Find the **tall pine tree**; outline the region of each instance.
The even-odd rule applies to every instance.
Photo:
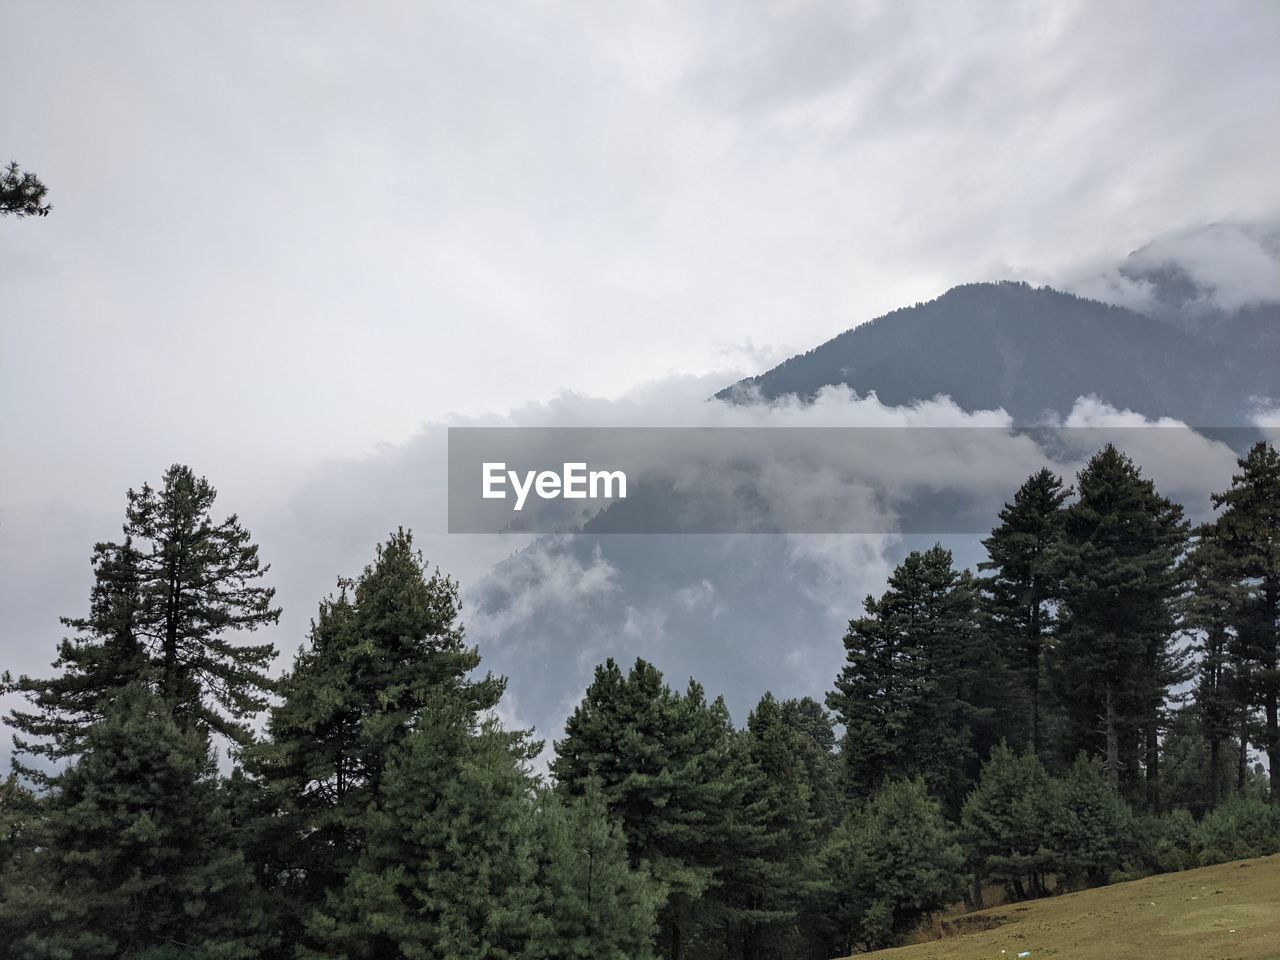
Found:
[[[1255,700],[1264,714],[1263,745],[1269,759],[1271,802],[1280,804],[1280,450],[1261,440],[1237,463],[1241,471],[1233,476],[1231,489],[1213,496],[1214,507],[1221,509],[1217,524],[1232,573],[1246,590],[1240,613],[1240,652],[1252,679]]]
[[[890,576],[887,590],[880,598],[866,597],[864,617],[851,621],[845,638],[846,662],[826,703],[845,727],[841,753],[845,767],[846,789],[855,797],[869,797],[886,779],[919,777],[955,811],[977,771],[978,756],[988,748],[974,730],[989,732],[994,667],[976,623],[976,591],[970,574],[954,570],[950,552],[937,545],[925,552],[913,551]]]
[[[367,828],[352,870],[307,919],[309,938],[299,957],[335,960],[379,960],[390,957],[413,957],[422,960],[513,960],[524,957],[534,933],[536,864],[531,823],[533,783],[523,766],[530,753],[523,737],[505,733],[489,721],[477,728],[469,704],[444,695],[420,709],[406,738],[391,750],[376,797],[366,812]]]
[[[1244,597],[1231,569],[1230,555],[1224,546],[1219,524],[1204,524],[1197,529],[1194,547],[1187,556],[1188,589],[1184,598],[1183,623],[1192,639],[1191,646],[1199,655],[1196,662],[1192,715],[1209,753],[1200,772],[1205,781],[1208,809],[1216,807],[1223,798],[1223,749],[1235,735],[1242,735],[1247,743],[1246,728],[1249,720],[1248,683],[1239,648],[1241,637],[1236,625]]]
[[[1068,725],[1057,756],[1065,766],[1080,750],[1102,758],[1109,781],[1134,800],[1159,808],[1159,735],[1170,687],[1186,678],[1185,667],[1173,645],[1177,601],[1185,577],[1177,566],[1189,533],[1180,506],[1161,496],[1132,460],[1109,444],[1093,456],[1077,478],[1078,499],[1066,511],[1060,569],[1065,616],[1055,657],[1056,675]]]
[[[505,682],[492,676],[470,677],[481,661],[476,648],[467,645],[459,619],[458,586],[450,577],[429,571],[409,532],[400,530],[378,548],[375,560],[356,581],[340,581],[338,594],[322,602],[309,639],[278,686],[281,700],[269,713],[265,740],[247,751],[244,766],[261,790],[256,799],[261,827],[256,859],[277,895],[286,942],[303,940],[301,919],[344,883],[368,840],[367,811],[379,801],[387,762],[420,722],[421,711],[444,695],[462,706],[473,720],[497,704]]]
[[[141,683],[123,687],[103,717],[84,732],[81,758],[56,777],[33,829],[32,850],[23,857],[21,883],[11,882],[0,911],[0,927],[10,931],[15,955],[37,958],[110,958],[114,960],[167,960],[187,957],[232,960],[257,958],[270,943],[252,892],[251,873],[240,854],[226,845],[229,822],[206,732],[174,722],[168,702]]]
[[[612,815],[621,822],[634,865],[645,867],[668,892],[660,913],[658,947],[665,957],[682,960],[701,937],[717,936],[723,904],[709,895],[734,847],[739,824],[735,815],[743,785],[734,777],[734,732],[722,700],[708,702],[701,686],[691,680],[684,694],[673,692],[655,667],[640,659],[625,676],[612,659],[599,666],[583,700],[567,720],[565,738],[555,743],[556,756],[550,767],[560,789],[572,796],[581,795],[592,781],[598,784]]]
[[[1071,491],[1047,468],[1029,476],[1000,514],[1000,523],[983,543],[990,559],[979,564],[979,569],[991,572],[979,582],[983,591],[986,628],[993,634],[1016,682],[1016,697],[1023,705],[1024,719],[1014,740],[1039,754],[1041,745],[1045,652],[1052,642],[1056,598],[1059,592],[1054,569],[1056,549],[1061,536],[1064,514],[1063,505]]]
[[[174,465],[165,473],[163,487],[128,491],[123,543],[100,543],[94,553],[95,584],[88,618],[63,621],[77,633],[61,645],[56,665],[63,672],[51,679],[4,676],[4,689],[25,694],[36,709],[12,713],[10,721],[18,732],[19,749],[57,759],[75,754],[80,730],[99,717],[122,681],[137,679],[157,690],[183,725],[193,724],[242,744],[251,739],[246,720],[265,707],[271,684],[265,672],[276,653],[272,644],[237,644],[230,637],[279,621],[280,609],[272,607],[274,589],[259,583],[269,568],[261,564],[256,546],[235,514],[218,521],[212,515],[216,489],[186,466]]]

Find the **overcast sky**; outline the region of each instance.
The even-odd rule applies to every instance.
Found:
[[[452,412],[498,410],[567,390],[610,396],[664,374],[754,369],[877,314],[971,279],[1053,273],[1092,258],[1115,258],[1163,232],[1229,217],[1274,215],[1280,206],[1280,4],[1252,3],[891,3],[562,4],[60,3],[21,4],[22,37],[0,57],[4,150],[47,180],[56,210],[46,221],[1,223],[3,498],[11,506],[83,494],[87,476],[111,498],[175,458],[199,462],[231,484],[278,477],[324,456],[361,453]]]
[[[317,517],[371,515],[350,539],[368,557],[367,529],[388,529],[358,483],[335,487],[333,462],[380,456],[428,422],[509,409],[568,391],[598,398],[634,397],[636,384],[679,376],[707,392],[881,313],[978,279],[1076,277],[1157,237],[1218,221],[1280,217],[1280,3],[1228,3],[416,3],[3,3],[6,22],[22,24],[0,58],[2,150],[47,181],[55,211],[44,221],[0,221],[0,650],[12,661],[83,604],[91,541],[117,531],[125,491],[182,460],[209,476],[253,530],[271,528],[325,582],[356,569],[315,548]],[[293,519],[261,513],[283,502],[306,503]],[[300,618],[319,596],[308,582]]]

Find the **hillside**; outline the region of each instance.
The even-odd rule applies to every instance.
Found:
[[[1001,907],[957,918],[974,931],[937,941],[859,955],[876,960],[990,960],[994,958],[1015,958],[1027,951],[1026,960],[1054,957],[1070,960],[1272,960],[1280,957],[1280,855],[1147,878],[1034,902]]]
[[[1216,316],[1199,329],[1053,290],[1016,283],[980,283],[956,287],[932,301],[900,309],[852,329],[811,350],[716,394],[721,400],[747,396],[746,390],[767,399],[793,393],[808,398],[825,385],[844,384],[863,395],[874,391],[884,403],[898,405],[946,394],[966,410],[1003,408],[1022,424],[1040,422],[1046,412],[1065,413],[1081,395],[1095,394],[1113,405],[1153,416],[1172,416],[1203,427],[1237,425],[1256,396],[1280,397],[1280,378],[1275,365],[1276,308],[1253,308],[1228,316]]]

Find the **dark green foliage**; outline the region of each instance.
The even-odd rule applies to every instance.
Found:
[[[1225,738],[1219,741],[1216,755],[1206,735],[1202,703],[1173,712],[1161,744],[1161,761],[1162,795],[1167,809],[1184,809],[1197,818],[1202,817],[1235,789],[1238,773],[1239,742],[1233,738]]]
[[[831,716],[823,706],[811,697],[785,700],[781,704],[781,722],[799,736],[790,741],[795,755],[804,768],[804,774],[809,786],[811,814],[821,833],[827,833],[837,825],[842,815],[838,776],[838,762],[834,752],[836,739]]]
[[[58,656],[53,665],[60,672],[52,678],[36,680],[23,676],[16,681],[6,673],[3,680],[5,689],[27,694],[35,710],[13,710],[10,723],[19,731],[14,740],[17,750],[45,761],[39,766],[18,762],[14,763],[28,778],[44,783],[47,779],[46,766],[80,754],[85,731],[104,716],[113,699],[128,684],[147,681],[152,675],[151,666],[135,627],[141,603],[138,556],[128,538],[124,544],[97,543],[92,559],[94,581],[87,618],[62,618],[63,625],[75,630],[75,636],[60,641]]]
[[[1056,861],[1049,830],[1051,825],[1060,818],[1059,798],[1042,764],[1034,754],[1018,754],[1001,744],[992,753],[962,811],[962,835],[968,860],[981,878],[1004,884],[1014,897],[1039,896],[1047,893],[1046,876],[1055,867]]]
[[[626,674],[611,660],[601,665],[556,747],[554,790],[543,790],[529,768],[540,746],[491,719],[505,681],[475,674],[480,656],[463,640],[456,583],[428,569],[405,531],[393,535],[370,566],[321,604],[309,638],[278,685],[265,679],[271,646],[231,646],[226,635],[276,620],[255,549],[236,519],[211,522],[212,487],[177,466],[160,491],[131,492],[124,542],[97,545],[89,614],[70,621],[53,680],[5,679],[5,690],[26,693],[33,706],[12,716],[40,791],[32,793],[14,776],[0,786],[0,940],[23,957],[257,960],[444,958],[754,960],[826,956],[889,945],[959,896],[965,881],[1003,883],[1013,898],[1280,851],[1280,824],[1260,768],[1250,770],[1249,739],[1272,745],[1277,613],[1272,604],[1280,459],[1264,444],[1250,451],[1214,525],[1199,528],[1190,554],[1181,513],[1114,447],[1103,448],[1078,476],[1079,500],[1069,506],[1060,480],[1044,470],[1023,483],[988,540],[987,577],[977,582],[940,547],[910,554],[845,635],[846,663],[827,702],[846,729],[838,752],[832,718],[815,700],[762,698],[740,731],[694,680],[678,693],[643,659]],[[269,689],[279,692],[263,740],[238,749],[242,766],[218,778],[209,739],[222,733],[242,742]],[[1177,689],[1194,676],[1194,702],[1180,710]],[[1196,660],[1187,671],[1174,636]]]
[[[15,771],[0,783],[0,904],[11,901],[29,881],[30,860],[34,853],[37,843],[35,836],[40,809],[36,796],[23,785]],[[0,942],[10,943],[26,932],[14,921],[22,918],[9,916],[0,907]]]
[[[368,809],[365,839],[353,869],[307,922],[311,946],[300,951],[300,957],[350,960],[392,957],[444,960],[500,960],[524,956],[532,935],[537,867],[533,847],[533,783],[522,766],[529,750],[522,737],[506,734],[488,722],[477,731],[469,705],[445,698],[421,710],[408,737],[393,749],[375,803]]]
[[[394,533],[357,580],[340,582],[338,595],[322,602],[308,642],[297,654],[292,670],[278,684],[281,700],[270,712],[266,740],[246,753],[245,763],[263,793],[251,801],[260,807],[261,830],[255,842],[257,863],[286,906],[280,923],[289,943],[300,937],[299,919],[324,901],[353,868],[367,839],[369,808],[378,802],[387,761],[420,723],[421,710],[446,695],[474,717],[497,704],[504,682],[490,676],[474,681],[468,677],[481,661],[475,648],[467,646],[458,621],[457,583],[438,572],[429,574],[409,532]]]
[[[1055,677],[1064,708],[1065,728],[1058,755],[1063,760],[1082,751],[1103,758],[1107,777],[1131,800],[1159,809],[1159,734],[1170,687],[1185,678],[1184,666],[1172,644],[1176,606],[1184,578],[1176,563],[1186,543],[1187,529],[1180,506],[1161,496],[1128,457],[1109,444],[1092,458],[1076,479],[1080,498],[1066,510],[1060,572],[1065,616],[1055,657]]]
[[[534,822],[536,873],[533,929],[527,956],[532,960],[641,960],[650,957],[660,890],[642,871],[633,870],[629,864],[625,839],[619,826],[610,819],[600,788],[588,782],[581,797],[568,799],[553,791],[541,792]]]
[[[640,659],[626,676],[612,659],[598,667],[584,698],[567,721],[565,738],[555,743],[556,755],[551,768],[560,789],[577,796],[596,781],[613,816],[621,822],[633,864],[647,868],[668,893],[659,918],[659,949],[672,958],[685,957],[692,942],[712,924],[720,904],[704,896],[714,887],[720,865],[731,856],[739,826],[735,816],[743,786],[733,775],[735,736],[722,700],[708,703],[702,688],[692,680],[683,695],[670,690],[657,669]]]
[[[1228,755],[1231,739],[1247,730],[1250,718],[1248,666],[1239,655],[1241,635],[1237,625],[1246,595],[1234,576],[1232,559],[1218,523],[1199,527],[1194,547],[1187,556],[1188,591],[1184,601],[1184,625],[1193,637],[1193,647],[1198,656],[1195,669],[1194,716],[1200,741],[1206,746],[1205,755],[1198,757],[1202,786],[1198,796],[1171,797],[1171,801],[1187,803],[1198,814],[1217,806],[1234,779],[1228,771],[1236,759]],[[1194,772],[1186,762],[1183,779],[1195,782]],[[1187,748],[1195,741],[1184,732],[1180,744]],[[1172,753],[1166,742],[1166,754]]]
[[[53,207],[45,202],[47,188],[38,176],[28,171],[22,171],[18,163],[14,160],[0,171],[0,217],[12,215],[19,219],[30,216],[47,216]]]
[[[242,744],[251,739],[245,720],[264,708],[270,684],[265,672],[276,653],[272,644],[238,645],[227,636],[277,622],[281,611],[271,606],[275,590],[258,583],[268,570],[259,562],[258,549],[234,514],[218,522],[210,517],[217,491],[188,467],[175,465],[166,471],[162,489],[129,490],[123,544],[98,543],[94,553],[95,584],[88,618],[63,621],[78,634],[62,644],[56,665],[63,673],[51,679],[4,678],[4,688],[25,694],[37,709],[31,713],[14,711],[10,721],[19,733],[19,749],[57,759],[76,754],[80,730],[98,718],[124,679],[138,679],[159,692],[181,723],[192,723]]]
[[[887,782],[860,811],[850,815],[831,837],[823,850],[822,863],[828,886],[825,903],[832,948],[848,953],[856,946],[872,950],[889,944],[893,938],[957,898],[963,884],[961,873],[963,854],[936,800],[930,797],[921,779]]]
[[[168,703],[140,684],[123,688],[103,719],[86,730],[82,757],[55,781],[52,793],[43,802],[17,879],[10,877],[0,915],[0,926],[15,933],[16,955],[34,958],[134,958],[150,960],[173,958],[257,958],[267,943],[251,894],[250,873],[241,856],[225,844],[228,820],[205,733],[178,725],[170,716]]]
[[[958,808],[976,770],[981,745],[975,748],[974,726],[986,728],[991,712],[983,706],[992,696],[993,659],[976,624],[976,593],[971,574],[954,570],[950,552],[938,545],[925,552],[913,551],[891,575],[887,590],[880,598],[866,597],[864,617],[851,621],[845,638],[846,664],[826,702],[846,729],[841,748],[847,789],[855,796],[866,797],[887,779],[919,776],[953,810]]]
[[[1045,821],[1053,854],[1053,866],[1059,875],[1059,887],[1103,884],[1124,863],[1133,832],[1132,813],[1107,783],[1097,762],[1081,755],[1066,774],[1053,784],[1054,798],[1051,819]]]
[[[800,937],[797,921],[806,899],[814,894],[805,872],[816,849],[820,824],[815,812],[809,768],[813,745],[812,732],[788,724],[783,707],[767,692],[749,716],[746,730],[741,732],[734,773],[742,785],[736,829],[731,835],[731,855],[718,877],[722,890],[716,896],[723,905],[729,956],[740,956],[746,960],[784,955]]]
[[[1060,592],[1057,575],[1057,551],[1065,517],[1063,506],[1070,493],[1059,478],[1046,468],[1029,477],[1000,512],[1000,523],[983,543],[990,558],[978,567],[991,573],[979,582],[983,592],[984,628],[991,633],[1010,674],[1012,698],[1020,709],[1020,721],[1013,725],[1015,743],[1039,754],[1041,745],[1045,652],[1051,647],[1055,622],[1055,602]]]
[[[1233,796],[1204,818],[1198,831],[1199,865],[1208,865],[1239,859],[1270,855],[1280,852],[1280,808],[1268,803],[1263,795],[1253,792]]]
[[[1241,584],[1243,594],[1238,605],[1238,655],[1251,702],[1261,707],[1264,717],[1263,744],[1268,756],[1271,800],[1280,804],[1280,450],[1261,440],[1238,463],[1240,472],[1233,476],[1232,488],[1212,497],[1215,507],[1222,510],[1217,520],[1218,538],[1225,554],[1224,565]]]
[[[1198,866],[1199,833],[1197,823],[1186,809],[1178,809],[1166,814],[1143,814],[1132,817],[1129,845],[1136,874],[1175,872]]]

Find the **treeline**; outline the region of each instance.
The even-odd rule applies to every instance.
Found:
[[[52,958],[672,958],[718,960],[829,957],[886,945],[961,897],[975,907],[995,891],[1013,899],[1280,850],[1280,668],[1280,454],[1262,442],[1248,452],[1209,525],[1194,529],[1126,456],[1107,446],[1068,484],[1046,470],[1028,478],[1001,514],[978,572],[957,570],[942,547],[910,554],[845,634],[846,664],[824,700],[762,698],[741,728],[696,680],[674,690],[652,664],[602,664],[554,747],[550,779],[533,773],[543,745],[493,719],[507,681],[484,673],[460,626],[457,584],[428,567],[405,531],[392,535],[361,574],[321,602],[307,640],[280,679],[268,678],[274,648],[235,639],[279,618],[257,549],[236,516],[215,519],[213,487],[183,466],[169,469],[160,488],[129,492],[123,540],[95,546],[89,613],[68,621],[52,677],[3,677],[28,705],[11,713],[16,770],[0,788],[0,935],[10,956]],[[1258,748],[1269,756],[1269,778],[1253,758]]]

